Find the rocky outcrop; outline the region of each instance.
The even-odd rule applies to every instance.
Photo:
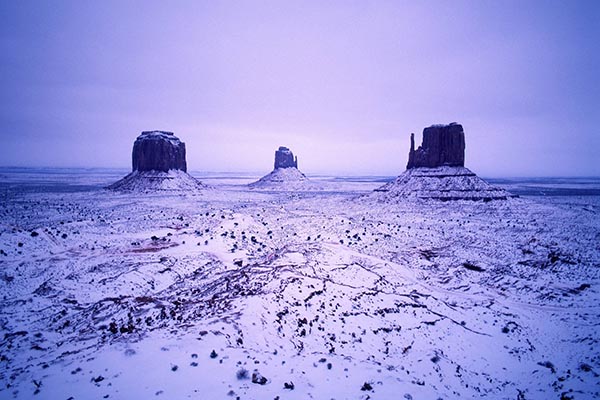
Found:
[[[452,123],[448,125],[433,125],[424,129],[422,145],[415,151],[414,134],[411,134],[411,147],[408,160],[407,169],[423,167],[432,168],[443,166],[447,166],[464,167],[465,149],[465,138],[462,125],[456,123]]]
[[[275,153],[275,160],[274,167],[275,169],[282,168],[298,168],[297,156],[295,158],[293,154],[287,147],[281,146]]]
[[[171,191],[191,191],[205,187],[200,182],[187,173],[186,153],[185,144],[171,132],[157,131],[144,131],[134,142],[132,154],[132,172],[128,175],[108,187],[108,189],[119,191],[142,192]]]
[[[391,182],[375,190],[372,195],[381,201],[394,201],[398,199],[424,199],[448,201],[455,200],[469,200],[480,201],[503,200],[514,196],[502,189],[494,187],[480,178],[470,170],[464,167],[465,139],[463,128],[460,124],[453,123],[448,125],[434,125],[424,129],[423,134],[423,143],[418,149],[414,149],[414,134],[411,134],[411,145],[407,170]]]
[[[170,170],[176,170],[187,171],[185,143],[181,142],[172,132],[158,131],[145,131],[138,137],[134,143],[132,154],[132,167],[133,171],[161,171],[166,172]]]
[[[250,189],[259,189],[273,191],[306,191],[323,190],[323,186],[309,180],[302,172],[297,169],[298,164],[297,159],[289,149],[289,148],[281,146],[275,153],[275,157],[274,170],[257,181],[248,185]]]

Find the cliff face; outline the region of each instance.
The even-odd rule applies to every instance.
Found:
[[[435,125],[425,128],[423,132],[423,141],[421,146],[415,150],[414,139],[414,134],[411,134],[411,147],[408,160],[407,169],[422,167],[433,168],[443,166],[451,166],[464,167],[465,139],[463,128],[461,124],[452,123],[448,125]]]
[[[185,150],[185,143],[181,142],[172,132],[156,131],[145,131],[134,142],[132,154],[132,167],[133,171],[161,171],[166,172],[170,170],[180,170],[186,172],[187,168]]]
[[[275,160],[274,167],[275,169],[282,168],[298,168],[297,157],[294,157],[293,153],[286,147],[281,146],[275,153]]]

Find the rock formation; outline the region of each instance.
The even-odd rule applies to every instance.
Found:
[[[297,157],[294,157],[293,153],[287,147],[281,146],[275,153],[275,158],[274,167],[275,169],[282,168],[298,168]]]
[[[289,148],[281,146],[276,150],[275,155],[274,170],[257,181],[248,185],[252,189],[262,189],[282,191],[320,190],[321,186],[312,182],[301,172],[297,169],[298,161]]]
[[[414,134],[411,134],[411,147],[408,160],[407,169],[423,167],[432,168],[443,166],[449,166],[464,167],[465,141],[464,133],[462,125],[456,123],[452,123],[448,125],[435,125],[428,127],[423,130],[423,141],[421,146],[415,151]]]
[[[109,186],[108,189],[122,191],[141,191],[180,190],[192,190],[202,188],[202,184],[187,173],[186,153],[185,144],[171,132],[157,131],[144,131],[134,142],[132,153],[132,172],[122,179]]]
[[[187,171],[185,143],[181,142],[172,132],[158,131],[144,131],[134,142],[132,154],[132,165],[133,171],[161,171],[166,172],[170,170],[176,170]]]
[[[396,198],[413,198],[443,200],[480,200],[487,201],[515,197],[502,189],[493,187],[464,166],[465,150],[465,137],[463,128],[460,124],[452,123],[448,125],[434,125],[424,129],[422,146],[415,150],[414,139],[414,134],[411,134],[411,145],[407,170],[395,180],[375,190],[375,196],[384,201]]]

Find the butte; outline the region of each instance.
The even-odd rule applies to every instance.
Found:
[[[402,198],[415,199],[429,199],[445,201],[462,200],[482,201],[503,200],[514,196],[504,190],[491,185],[464,166],[465,160],[465,135],[462,125],[455,123],[447,125],[434,125],[423,129],[423,140],[421,145],[415,150],[414,134],[411,134],[411,147],[406,171],[399,176],[393,181],[375,190],[377,196],[383,201]]]
[[[142,192],[163,191],[196,190],[204,187],[201,183],[187,173],[186,152],[185,144],[171,132],[159,131],[144,131],[134,142],[132,153],[132,172],[122,179],[107,187],[109,189],[119,191],[138,191]]]
[[[289,148],[281,146],[275,153],[274,170],[257,181],[249,184],[249,188],[279,190],[295,190],[310,189],[311,185],[308,179],[303,173],[298,170],[298,160]]]

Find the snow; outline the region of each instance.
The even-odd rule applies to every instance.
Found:
[[[15,399],[177,398],[306,399],[486,398],[495,399],[600,398],[599,376],[600,196],[523,197],[491,202],[384,199],[365,195],[358,183],[327,182],[328,191],[251,190],[245,185],[211,183],[212,189],[119,192],[102,189],[110,180],[90,190],[87,182],[99,182],[98,176],[88,172],[77,176],[84,189],[64,191],[62,179],[40,191],[24,190],[22,185],[0,184],[0,384],[0,398]],[[16,179],[10,170],[1,172],[13,183]],[[377,187],[366,181],[364,188]]]
[[[175,146],[179,146],[183,144],[172,132],[160,131],[145,131],[135,140],[164,140],[168,141]]]
[[[198,181],[190,175],[183,171],[172,169],[166,172],[160,171],[134,171],[126,176],[122,179],[106,187],[111,190],[122,191],[150,192],[159,191],[192,191],[206,188]]]
[[[289,168],[276,168],[270,173],[264,176],[257,181],[249,184],[249,188],[262,190],[289,191],[301,191],[324,190],[324,184],[311,181],[301,172],[296,168],[291,167]]]
[[[459,167],[442,166],[434,168],[418,168],[408,169],[395,180],[379,188],[373,196],[383,201],[387,201],[397,198],[410,198],[433,199],[445,201],[450,200],[472,200],[476,201],[483,200],[487,201],[496,199],[505,200],[512,196],[504,190],[490,185],[467,168]]]

